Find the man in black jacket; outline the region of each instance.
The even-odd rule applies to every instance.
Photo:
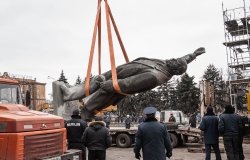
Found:
[[[136,134],[135,144],[134,148],[135,158],[139,160],[141,156],[140,151],[142,149],[143,156],[143,160],[166,160],[166,157],[170,158],[172,155],[172,148],[171,144],[166,125],[163,124],[157,121],[155,117],[156,109],[155,107],[146,107],[143,112],[146,116],[146,117],[145,121],[138,126],[138,130]]]
[[[131,119],[129,115],[128,114],[125,120],[125,127],[126,129],[130,129],[132,120]]]
[[[195,128],[196,128],[196,113],[194,113],[190,116],[189,121],[190,127]]]
[[[78,109],[77,109],[75,110],[74,110],[72,115],[71,117],[72,119],[66,122],[65,126],[67,130],[67,137],[68,145],[68,149],[77,149],[82,150],[82,159],[85,160],[86,158],[86,149],[81,140],[81,138],[84,132],[87,127],[87,123],[83,120],[82,120]]]
[[[240,131],[241,131],[243,127],[242,122],[240,116],[234,113],[234,109],[231,105],[227,105],[223,114],[220,115],[219,128],[219,132],[223,135],[223,139],[224,145],[226,151],[227,157],[228,160],[239,160],[239,141]]]
[[[95,117],[95,121],[89,123],[89,126],[85,131],[82,138],[83,140],[83,142],[88,149],[88,160],[105,160],[106,158],[106,149],[111,146],[111,137],[109,133],[109,129],[107,128],[106,127],[105,123],[102,119],[102,117]]]
[[[216,159],[217,160],[221,160],[221,157],[219,147],[219,133],[218,128],[219,118],[214,114],[213,109],[212,107],[207,107],[207,112],[205,115],[202,119],[201,123],[199,127],[203,132],[204,130],[204,139],[206,154],[206,160],[211,160],[211,147],[213,147],[214,153],[215,151]]]
[[[173,117],[173,113],[171,113],[169,118],[169,122],[176,122],[176,120],[174,116]]]
[[[237,114],[240,116],[242,123],[243,127],[241,131],[240,129],[239,138],[239,158],[240,160],[244,160],[245,158],[243,150],[243,145],[242,147],[243,141],[243,139],[246,134],[247,136],[248,131],[248,127],[245,126],[248,126],[248,117],[246,115],[239,113]]]

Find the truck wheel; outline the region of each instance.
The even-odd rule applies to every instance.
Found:
[[[169,133],[170,137],[171,144],[173,148],[177,147],[178,141],[178,139],[176,135],[172,133]]]
[[[130,135],[124,134],[119,134],[116,139],[116,145],[121,148],[125,148],[131,146],[131,140],[129,136]]]

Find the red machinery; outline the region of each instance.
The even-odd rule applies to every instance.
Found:
[[[81,159],[81,151],[75,150],[71,150],[67,151],[66,144],[66,130],[64,127],[64,121],[61,117],[37,111],[30,110],[26,107],[22,105],[20,88],[17,81],[9,79],[0,78],[0,160],[27,160],[42,159],[46,159],[50,158],[51,160],[72,159],[76,158]]]

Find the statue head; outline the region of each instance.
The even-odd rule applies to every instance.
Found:
[[[175,75],[180,75],[186,72],[187,68],[187,63],[185,59],[181,58],[176,58],[178,59],[174,59],[166,60],[166,64],[167,70],[168,70],[170,74]]]

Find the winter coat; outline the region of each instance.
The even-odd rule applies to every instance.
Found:
[[[83,142],[88,149],[91,150],[105,150],[109,147],[111,146],[111,137],[109,133],[109,131],[106,127],[104,122],[102,121],[95,121],[89,123],[89,127],[87,127],[84,133],[82,138]]]
[[[125,124],[128,125],[130,125],[132,121],[131,118],[126,118],[125,120]]]
[[[239,136],[240,132],[241,131],[243,127],[241,119],[239,115],[232,113],[224,113],[220,115],[219,120],[220,118],[219,123],[219,132],[224,136],[228,136],[230,137],[235,136]]]
[[[83,145],[81,138],[84,132],[87,127],[87,123],[78,116],[72,116],[72,119],[68,121],[65,123],[65,127],[67,130],[67,140],[69,144],[69,146],[73,146],[73,148],[80,149],[82,149]]]
[[[140,117],[138,123],[140,123],[144,122],[144,117]]]
[[[105,123],[107,128],[110,128],[110,125],[109,127],[111,120],[112,119],[108,116],[105,116],[103,120],[104,120]]]
[[[203,132],[204,130],[204,143],[207,144],[218,144],[219,142],[219,138],[218,140],[219,134],[218,128],[219,118],[215,115],[207,115],[203,117],[201,123],[199,127]]]
[[[191,117],[189,119],[189,123],[191,127],[195,128],[196,126],[196,115],[195,114],[191,115]]]
[[[249,121],[248,123],[249,119],[247,116],[243,116],[239,115],[241,119],[243,127],[241,131],[240,129],[240,136],[243,137],[244,135],[248,135],[249,125]]]
[[[169,118],[169,122],[176,122],[176,120],[174,116],[170,116]]]
[[[139,153],[142,148],[143,157],[143,160],[166,160],[166,152],[172,152],[172,148],[168,133],[167,128],[165,125],[160,123],[154,118],[155,119],[147,119],[142,123],[138,126],[138,130],[136,134],[135,141],[134,151],[135,153]]]

